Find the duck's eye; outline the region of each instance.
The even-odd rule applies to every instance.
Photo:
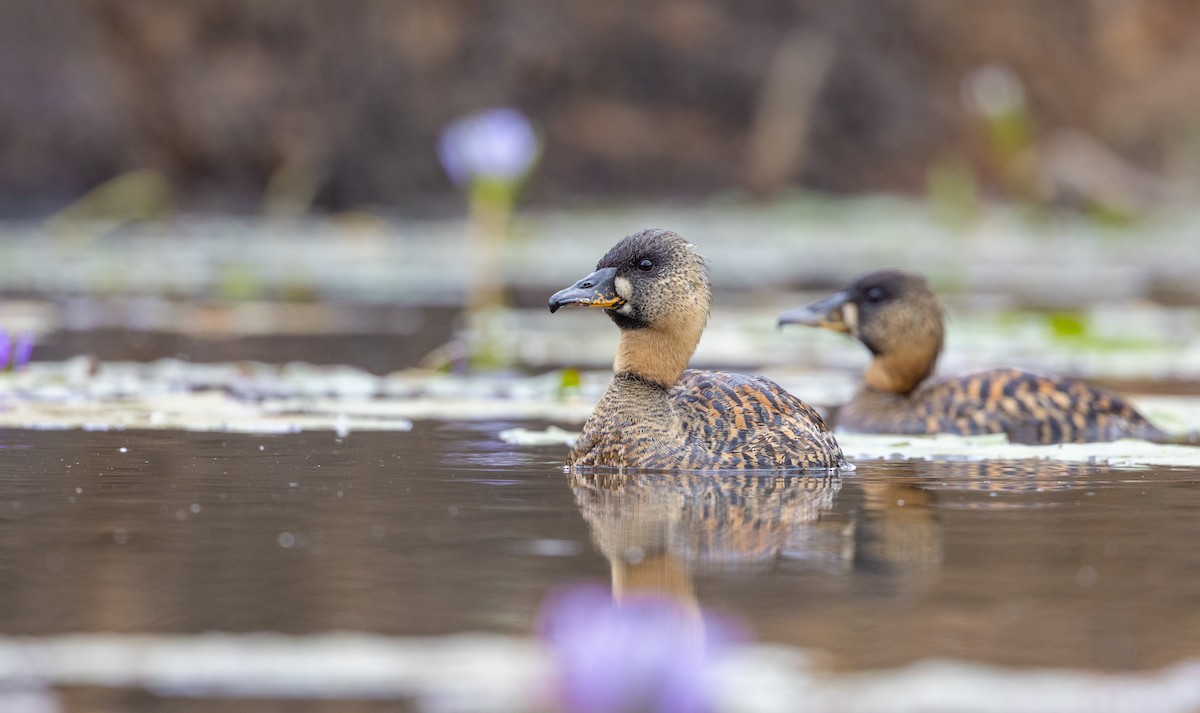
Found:
[[[886,298],[886,294],[882,287],[870,287],[866,292],[865,296],[868,302],[877,303],[882,301]]]
[[[646,272],[651,271],[654,267],[654,262],[648,258],[644,258],[639,262],[637,266],[639,270]]]

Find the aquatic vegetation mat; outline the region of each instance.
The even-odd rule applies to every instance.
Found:
[[[1004,435],[966,436],[949,435],[917,436],[838,433],[838,440],[849,461],[882,460],[973,461],[996,460],[1047,460],[1117,466],[1140,465],[1200,466],[1200,446],[1157,444],[1135,439],[1127,439],[1106,443],[1039,445],[1010,444]],[[508,429],[499,435],[506,442],[524,446],[571,445],[579,434],[554,427],[543,430]]]
[[[280,364],[249,362],[198,364],[169,358],[152,362],[102,362],[83,357],[60,362],[36,362],[21,371],[0,374],[0,427],[39,429],[168,429],[256,433],[283,433],[305,431],[409,431],[414,419],[467,420],[541,420],[565,425],[544,430],[508,429],[497,435],[507,442],[526,446],[571,444],[577,434],[571,429],[584,422],[611,375],[603,372],[584,372],[577,385],[565,390],[559,371],[535,377],[501,373],[461,376],[414,370],[380,376],[349,366],[320,366],[299,362]],[[1031,446],[1010,444],[1001,436],[958,437],[954,436],[918,437],[839,434],[845,454],[854,460],[893,459],[955,460],[1040,459],[1106,464],[1200,465],[1200,447],[1155,444],[1131,439],[1108,443]],[[1200,426],[1200,398],[1148,397],[1135,401],[1154,420],[1175,433],[1195,432]]]
[[[23,371],[0,375],[0,427],[39,429],[169,429],[258,433],[281,433],[317,430],[348,432],[358,430],[408,431],[414,419],[442,419],[535,418],[573,422],[584,420],[592,405],[578,399],[557,399],[557,378],[456,377],[420,371],[379,377],[354,367],[319,366],[298,362],[280,365],[255,362],[200,364],[168,359],[147,363],[98,361],[83,357],[62,362],[33,364]]]
[[[193,698],[419,700],[424,710],[494,712],[541,710],[552,696],[553,663],[533,639],[481,634],[410,638],[348,633],[301,636],[214,633],[196,636],[81,634],[33,638],[0,638],[0,704],[25,702],[38,711],[59,711],[54,686],[83,686],[144,689],[158,696]],[[713,674],[721,711],[800,713],[807,711],[933,711],[1082,712],[1139,710],[1143,713],[1180,713],[1200,709],[1200,661],[1184,661],[1160,669],[1134,673],[1109,673],[1064,669],[1012,669],[946,660],[925,660],[901,668],[855,673],[831,673],[814,665],[812,656],[793,647],[754,645],[741,648]]]

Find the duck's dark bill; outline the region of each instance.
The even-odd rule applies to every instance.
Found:
[[[561,307],[571,305],[610,309],[617,309],[626,301],[616,294],[615,282],[616,268],[603,268],[578,281],[570,287],[556,293],[549,299],[549,308],[552,313]]]
[[[843,311],[849,296],[844,292],[839,292],[803,307],[780,314],[778,321],[779,326],[787,324],[798,324],[813,327],[818,327],[840,332],[849,332],[850,328],[844,319]]]

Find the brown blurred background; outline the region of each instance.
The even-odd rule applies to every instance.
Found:
[[[1136,208],[1193,194],[1200,168],[1200,3],[1195,0],[637,0],[524,0],[517,2],[450,0],[4,0],[0,16],[0,215],[23,216],[50,213],[115,175],[146,168],[164,177],[174,205],[190,210],[254,211],[271,190],[295,190],[314,209],[334,211],[373,205],[418,212],[445,204],[453,190],[433,151],[441,126],[464,113],[497,105],[517,106],[535,121],[545,140],[544,158],[526,193],[533,203],[595,198],[698,198],[731,191],[767,195],[795,186],[837,192],[890,191],[921,195],[933,186],[965,184],[985,195]]]

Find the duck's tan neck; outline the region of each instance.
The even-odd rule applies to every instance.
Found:
[[[702,323],[695,329],[686,328],[670,329],[659,328],[631,329],[622,331],[614,364],[614,372],[618,374],[627,373],[658,384],[669,389],[677,383],[698,343],[703,327]]]
[[[925,345],[907,347],[902,351],[892,352],[876,355],[864,375],[864,383],[870,389],[883,392],[904,395],[911,393],[919,384],[933,372],[941,347],[940,338]]]

